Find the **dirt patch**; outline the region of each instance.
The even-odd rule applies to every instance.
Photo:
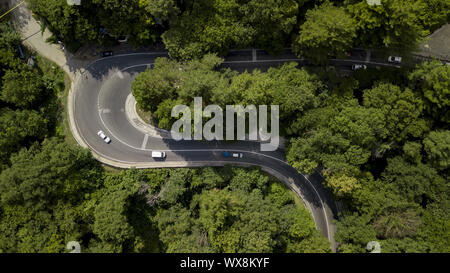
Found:
[[[141,109],[140,108],[137,104],[136,106],[136,111],[138,115],[144,122],[148,124],[156,127],[157,125],[154,120],[152,116],[151,112],[147,112]]]

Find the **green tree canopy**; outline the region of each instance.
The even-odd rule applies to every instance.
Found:
[[[344,54],[346,50],[351,49],[356,37],[356,23],[353,18],[349,15],[343,7],[336,7],[327,2],[320,6],[307,11],[306,16],[306,21],[301,25],[299,34],[292,44],[294,52],[301,57],[305,57],[316,63],[325,63],[329,56],[339,56]]]

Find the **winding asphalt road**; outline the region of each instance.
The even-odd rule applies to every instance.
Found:
[[[222,166],[228,164],[247,166],[259,166],[282,181],[298,194],[311,212],[317,227],[332,243],[333,249],[335,249],[334,233],[335,227],[333,220],[337,219],[337,206],[329,191],[323,187],[320,173],[309,177],[301,174],[287,164],[284,151],[280,149],[274,152],[261,152],[259,143],[250,141],[225,142],[221,141],[177,141],[150,136],[135,128],[129,121],[125,113],[125,102],[131,91],[131,84],[133,79],[138,73],[143,71],[159,57],[167,57],[167,53],[136,53],[103,58],[93,62],[77,77],[71,93],[72,111],[72,129],[77,140],[92,150],[97,159],[107,164],[119,167],[137,168]],[[276,57],[272,57],[263,51],[255,50],[230,51],[222,66],[241,71],[257,68],[263,70],[290,61],[297,61],[300,66],[307,64],[304,60],[298,59],[289,52]],[[352,64],[363,62],[359,60],[333,60],[334,65],[349,70]],[[167,155],[166,161],[156,161],[150,156],[152,150],[166,151]],[[225,158],[221,155],[223,151],[241,152],[245,155],[241,159]],[[106,144],[96,133],[102,129],[112,140],[110,144]],[[365,62],[369,66],[387,66],[390,64]]]

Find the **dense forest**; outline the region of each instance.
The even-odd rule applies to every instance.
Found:
[[[450,142],[450,67],[436,60],[401,68],[367,68],[344,78],[336,69],[321,67],[299,68],[294,62],[264,72],[256,70],[239,74],[228,69],[220,69],[221,57],[231,48],[259,47],[275,54],[284,47],[291,47],[296,54],[318,64],[324,63],[332,56],[340,56],[353,47],[376,48],[387,52],[408,53],[426,36],[450,20],[450,2],[446,0],[381,0],[381,6],[369,6],[366,1],[258,0],[87,0],[80,6],[70,6],[63,0],[29,0],[31,8],[54,34],[53,41],[62,40],[72,52],[84,44],[113,45],[120,36],[130,35],[130,41],[136,45],[148,45],[163,42],[172,58],[158,58],[153,69],[141,73],[133,83],[132,90],[141,110],[150,112],[159,127],[170,128],[174,121],[170,116],[170,109],[177,104],[191,105],[194,96],[202,96],[206,104],[280,105],[281,133],[288,139],[287,158],[290,165],[306,175],[319,170],[325,178],[324,183],[344,206],[335,237],[339,252],[367,252],[366,246],[369,241],[379,241],[383,252],[450,252],[450,201],[449,194]],[[280,184],[256,169],[222,168],[107,171],[94,160],[88,151],[69,145],[61,120],[61,95],[64,91],[64,73],[38,56],[35,67],[29,67],[16,57],[15,48],[21,39],[9,32],[7,24],[1,24],[0,43],[0,149],[0,252],[62,252],[67,241],[78,240],[88,252],[329,252],[329,243],[315,229],[310,215],[293,195]]]
[[[142,73],[133,82],[132,91],[141,109],[151,112],[159,127],[170,129],[175,119],[171,117],[171,108],[178,104],[193,105],[194,97],[201,96],[205,104],[230,105],[280,105],[280,127],[284,136],[291,140],[286,154],[288,162],[302,173],[311,174],[320,169],[327,185],[337,199],[343,201],[347,207],[337,229],[336,238],[341,244],[339,251],[364,252],[367,242],[378,240],[385,252],[448,252],[450,216],[449,184],[450,150],[449,110],[450,67],[438,61],[425,62],[413,68],[389,68],[379,69],[373,68],[356,72],[352,77],[341,77],[338,70],[326,71],[320,68],[297,68],[297,63],[293,62],[264,72],[256,70],[239,74],[231,70],[218,68],[222,60],[215,55],[205,55],[202,59],[182,63],[164,58],[157,59],[152,69]]]
[[[319,62],[327,58],[328,54],[338,55],[353,47],[387,48],[401,52],[412,48],[419,41],[436,29],[450,20],[450,3],[446,0],[381,0],[382,6],[368,5],[366,0],[337,0],[333,1],[317,0],[133,0],[83,0],[81,6],[69,6],[65,0],[29,0],[31,8],[42,20],[55,36],[54,41],[58,39],[66,43],[69,49],[74,50],[85,43],[100,43],[111,46],[120,36],[130,36],[130,40],[136,45],[146,45],[162,41],[172,57],[178,59],[200,58],[206,53],[224,54],[231,48],[262,48],[274,53],[285,47],[293,47],[298,54]]]
[[[66,244],[71,241],[80,241],[82,252],[296,252],[331,252],[330,242],[317,230],[310,214],[296,195],[275,179],[263,173],[258,168],[246,169],[229,167],[219,168],[130,170],[123,171],[106,170],[92,156],[89,151],[72,144],[68,140],[62,111],[65,88],[64,72],[51,63],[37,56],[35,66],[30,66],[16,56],[16,48],[20,42],[18,35],[11,32],[8,23],[0,23],[0,80],[0,146],[1,150],[0,167],[0,253],[19,252],[31,253],[40,252],[67,252]]]

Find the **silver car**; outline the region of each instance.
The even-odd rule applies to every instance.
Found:
[[[394,56],[389,56],[388,58],[388,62],[393,63],[401,63],[402,59],[402,57]]]
[[[243,153],[234,153],[233,152],[232,157],[237,158],[243,158]]]
[[[367,69],[367,66],[363,64],[353,64],[352,66],[352,70]]]

